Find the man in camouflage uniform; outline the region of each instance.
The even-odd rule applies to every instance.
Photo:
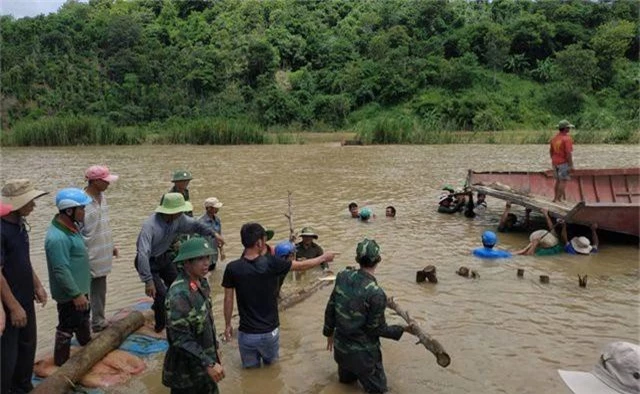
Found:
[[[340,272],[337,276],[335,286],[326,307],[323,334],[327,339],[327,350],[334,350],[334,358],[338,365],[339,382],[349,384],[358,380],[367,393],[383,393],[387,391],[387,383],[382,361],[379,338],[382,337],[399,340],[404,331],[412,331],[411,326],[387,325],[385,320],[386,296],[382,288],[378,286],[374,273],[376,266],[381,260],[377,243],[366,238],[358,244],[356,251],[356,261],[360,266],[359,270],[350,269]]]
[[[165,386],[170,387],[172,394],[186,393],[193,394],[214,394],[219,392],[217,382],[224,378],[224,372],[219,355],[213,318],[209,284],[205,276],[208,272],[209,256],[214,253],[214,249],[205,238],[193,237],[180,246],[179,253],[173,261],[177,264],[183,266],[168,292],[166,300],[167,318],[167,336],[169,348],[165,356],[162,379]]]

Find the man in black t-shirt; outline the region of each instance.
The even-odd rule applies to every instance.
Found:
[[[265,230],[259,223],[247,223],[241,227],[241,240],[245,249],[241,258],[228,264],[225,269],[222,285],[225,289],[224,301],[225,339],[230,340],[232,333],[231,319],[233,312],[234,297],[236,292],[240,323],[238,330],[238,341],[243,367],[247,368],[260,367],[262,363],[270,364],[276,361],[279,355],[279,321],[277,299],[279,288],[279,277],[292,270],[303,271],[327,262],[333,261],[335,254],[328,252],[318,257],[302,261],[287,261],[271,255],[263,255],[267,239]]]

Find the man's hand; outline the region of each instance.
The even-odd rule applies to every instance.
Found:
[[[212,366],[207,367],[207,373],[208,375],[211,379],[212,380],[217,383],[221,381],[225,376],[224,369],[221,364],[217,363]]]
[[[511,202],[507,201],[505,205],[506,209],[510,209],[511,207]]]
[[[223,262],[226,258],[226,256],[223,248],[220,248],[219,261]]]
[[[414,323],[413,322],[408,325],[404,327],[404,332],[407,332],[413,335],[417,335],[417,330],[418,326]]]
[[[47,293],[43,286],[38,286],[35,290],[34,294],[36,302],[42,304],[42,308],[46,305],[48,297]]]
[[[6,320],[6,316],[1,302],[0,304],[0,335],[1,337],[3,333],[5,328]]]
[[[233,330],[231,325],[229,325],[225,327],[224,337],[227,342],[231,340],[233,334]]]
[[[325,252],[322,256],[323,262],[327,262],[325,263],[331,262],[333,261],[335,257],[338,253],[334,252]]]
[[[598,224],[596,223],[592,223],[590,227],[592,229],[590,230],[596,231],[598,228]]]
[[[223,236],[217,233],[214,233],[214,236],[217,241],[219,247],[220,247],[224,246],[225,242]]]
[[[80,295],[73,299],[73,303],[77,311],[86,311],[89,307],[89,302],[85,295],[83,294]]]
[[[16,304],[13,308],[9,310],[12,326],[19,328],[25,327],[27,323],[27,316],[25,311],[20,304],[16,303]]]
[[[327,345],[326,349],[330,352],[333,350],[334,338],[332,334],[331,336],[327,337]]]
[[[153,280],[148,281],[150,282],[145,283],[145,293],[147,296],[152,298],[155,299],[156,295],[156,289]]]
[[[542,208],[541,211],[543,215],[548,216],[548,211],[549,213],[548,209],[544,208]]]

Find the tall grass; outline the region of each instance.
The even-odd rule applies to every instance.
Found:
[[[96,118],[71,116],[67,117],[44,118],[39,120],[18,122],[10,134],[3,135],[3,144],[9,145],[32,146],[55,146],[78,145],[123,145],[140,143],[143,136],[128,129],[116,129],[106,121]]]
[[[174,144],[195,144],[202,145],[206,144],[221,145],[250,144],[263,144],[269,142],[268,138],[258,125],[247,120],[239,119],[200,118],[201,119],[173,121],[161,127],[161,137],[156,142]]]

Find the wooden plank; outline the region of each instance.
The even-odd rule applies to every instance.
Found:
[[[506,190],[500,190],[492,187],[475,185],[472,189],[503,200],[535,210],[547,209],[552,216],[564,218],[570,211],[574,204],[570,206],[554,203],[545,199],[540,198],[533,195],[525,195]]]

